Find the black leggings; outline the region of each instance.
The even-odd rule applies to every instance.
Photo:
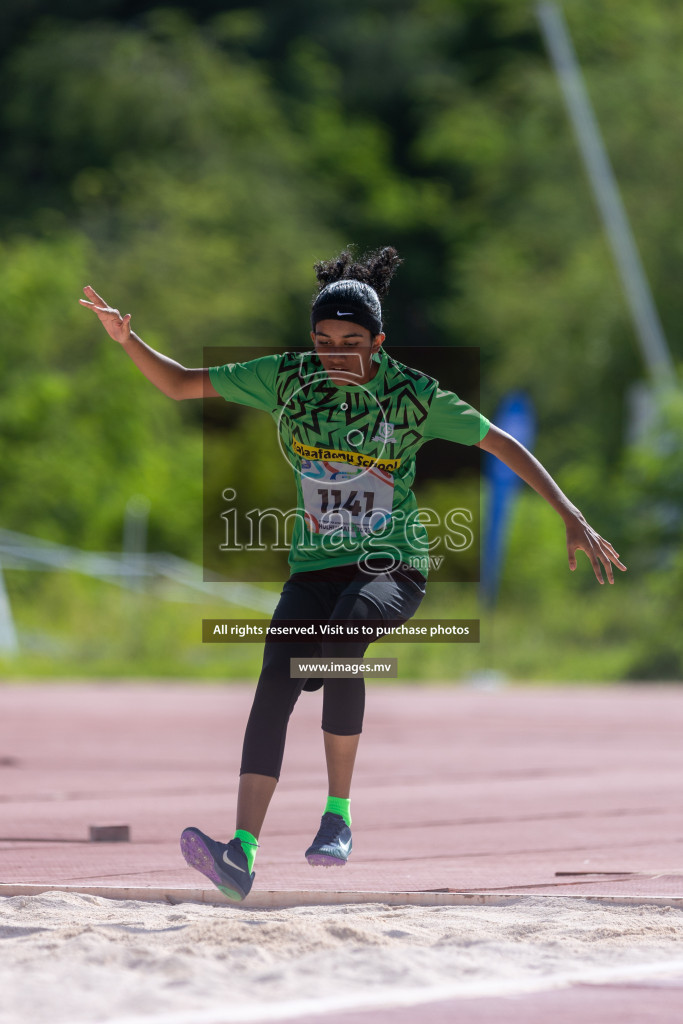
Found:
[[[279,779],[284,751],[288,722],[301,691],[324,687],[322,721],[323,731],[342,736],[359,734],[362,730],[365,701],[365,682],[363,677],[318,680],[290,678],[290,658],[361,658],[370,643],[367,638],[340,640],[332,636],[324,641],[266,641],[262,668],[244,738],[241,773],[255,773]],[[383,620],[384,624],[399,625],[411,618],[424,596],[424,579],[417,571],[402,565],[396,568],[370,576],[355,566],[344,566],[326,570],[296,573],[286,582],[272,620],[325,620],[332,624]]]

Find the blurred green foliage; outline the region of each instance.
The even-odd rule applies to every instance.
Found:
[[[202,560],[202,411],[199,403],[172,403],[145,381],[77,300],[86,282],[127,313],[144,340],[187,365],[202,365],[209,346],[300,346],[307,338],[313,262],[351,241],[363,248],[394,243],[406,258],[387,304],[388,343],[476,345],[482,354],[482,410],[490,416],[508,389],[525,387],[539,411],[538,455],[588,517],[632,565],[631,577],[599,591],[585,562],[573,577],[566,572],[561,522],[533,495],[522,496],[512,534],[495,631],[529,655],[521,660],[495,642],[499,668],[541,679],[549,649],[567,650],[566,672],[577,678],[678,678],[682,671],[680,531],[683,497],[683,407],[677,394],[656,405],[652,428],[633,440],[631,395],[644,376],[627,310],[531,5],[505,0],[313,0],[144,4],[113,0],[11,0],[0,12],[0,250],[1,526],[92,549],[120,549],[124,506],[133,493],[151,499],[149,548]],[[666,0],[566,0],[566,13],[675,359],[680,360],[683,195],[678,180],[683,10]],[[250,501],[261,501],[269,453],[246,466],[236,447],[208,432],[227,477],[237,472]],[[58,582],[20,584],[18,572],[9,580],[18,615],[54,602]],[[89,604],[72,580],[63,603],[80,620]],[[433,586],[440,603],[471,603],[472,595]],[[545,638],[522,643],[521,608]],[[248,425],[257,446],[270,426]]]

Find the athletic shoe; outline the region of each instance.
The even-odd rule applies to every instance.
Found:
[[[344,866],[352,849],[352,834],[343,817],[327,811],[322,818],[319,830],[312,844],[306,852],[305,856],[309,864],[328,867],[333,866]]]
[[[240,841],[234,838],[226,844],[213,840],[196,828],[190,827],[183,831],[180,842],[181,851],[188,865],[203,873],[229,900],[243,901],[250,891],[255,875],[249,873],[247,858]]]

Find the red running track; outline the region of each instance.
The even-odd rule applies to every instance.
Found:
[[[510,689],[488,694],[463,688],[371,686],[353,796],[354,854],[344,872],[321,872],[307,866],[302,854],[317,829],[326,791],[320,727],[321,693],[303,694],[292,720],[282,779],[261,839],[255,888],[275,890],[403,890],[445,889],[581,895],[683,896],[683,809],[680,798],[683,761],[683,688],[645,685],[606,688]],[[253,688],[229,685],[100,683],[77,685],[4,686],[0,691],[0,881],[195,887],[196,876],[179,857],[178,835],[190,823],[219,838],[231,836],[241,742]],[[590,1020],[582,1006],[601,1001],[600,1021],[668,1021],[664,1007],[675,1007],[677,1024],[683,1019],[683,991],[676,982],[638,986],[588,986],[513,999],[459,1000],[457,1021]],[[89,843],[89,825],[130,825],[131,843]],[[376,1011],[344,1015],[345,1024],[377,1024],[390,1017]],[[423,1008],[430,1021],[454,1020],[452,1003]],[[390,1011],[393,1024],[422,1017],[414,1008]],[[431,858],[420,857],[425,830],[430,836]]]

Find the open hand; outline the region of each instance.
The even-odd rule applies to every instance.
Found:
[[[600,585],[604,583],[600,563],[604,566],[609,584],[614,584],[612,562],[622,571],[626,571],[626,566],[620,562],[618,553],[614,550],[613,546],[598,534],[587,522],[580,513],[566,524],[568,560],[571,571],[576,570],[576,550],[583,550],[591,562],[596,577]]]
[[[110,307],[102,297],[96,293],[91,286],[86,286],[83,290],[88,298],[79,300],[80,304],[93,310],[112,339],[123,345],[130,340],[131,336],[130,324],[131,314],[121,315],[118,309]]]

